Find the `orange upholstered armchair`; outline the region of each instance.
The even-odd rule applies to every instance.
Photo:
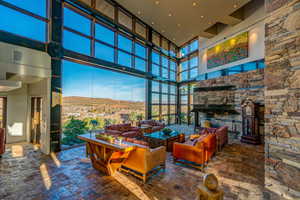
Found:
[[[122,164],[121,171],[124,171],[142,179],[145,183],[146,182],[148,177],[149,177],[150,173],[155,171],[155,169],[161,169],[161,168],[165,169],[166,155],[166,147],[163,146],[155,148],[156,149],[151,149],[148,147],[140,145],[136,145],[136,149],[132,152],[130,154],[126,161]]]
[[[174,162],[177,162],[187,164],[199,169],[203,170],[205,163],[207,163],[211,158],[215,152],[216,148],[216,135],[214,134],[207,134],[209,135],[204,135],[196,140],[194,141],[187,141],[187,142],[183,144],[179,143],[174,143],[173,152]],[[187,162],[184,161],[189,161]]]

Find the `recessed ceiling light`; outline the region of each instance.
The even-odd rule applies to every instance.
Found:
[[[202,18],[204,18],[203,14],[201,17]]]
[[[195,2],[193,2],[192,5],[195,6],[198,4]]]
[[[155,1],[155,4],[158,5],[159,3],[159,1]]]
[[[162,30],[162,34],[163,33],[166,31]]]
[[[173,15],[170,13],[167,15],[170,17]]]
[[[236,8],[237,8],[237,5],[235,3],[233,7]]]
[[[180,25],[182,24],[177,24],[178,27],[182,26]]]
[[[138,15],[142,14],[141,13],[141,11],[138,11]]]
[[[154,25],[154,22],[151,22],[152,25]]]

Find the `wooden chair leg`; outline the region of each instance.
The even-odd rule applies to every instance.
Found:
[[[86,156],[88,159],[89,155],[89,149],[87,148],[89,148],[87,143],[86,146]]]
[[[145,174],[143,174],[143,182],[146,183],[147,179],[147,175]]]

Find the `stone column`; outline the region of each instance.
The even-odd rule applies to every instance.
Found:
[[[266,25],[265,56],[266,63],[265,76],[265,109],[265,155],[266,159],[265,164],[265,187],[266,191],[264,199],[300,199],[300,0],[265,0],[265,4],[267,13]]]

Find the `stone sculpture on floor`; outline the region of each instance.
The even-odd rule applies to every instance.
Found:
[[[197,200],[223,200],[224,192],[220,189],[218,185],[218,181],[215,175],[213,174],[207,174],[204,176],[203,183],[200,183],[198,187],[198,195],[196,199]]]

